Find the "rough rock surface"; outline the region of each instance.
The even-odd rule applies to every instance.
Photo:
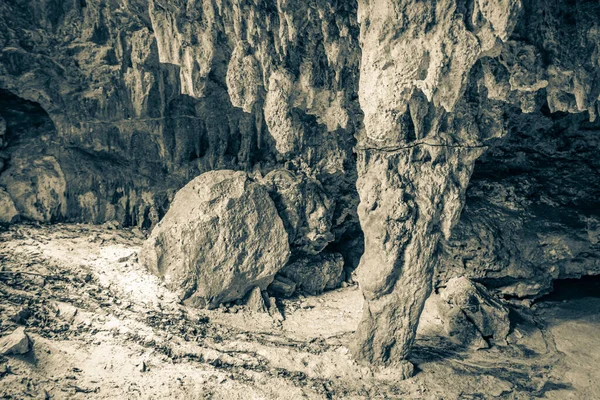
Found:
[[[565,133],[576,143],[561,143],[561,119],[568,113],[597,121],[599,89],[599,6],[596,1],[552,2],[543,0],[337,1],[311,0],[306,2],[226,0],[217,2],[165,1],[0,1],[0,181],[23,218],[47,222],[61,220],[117,223],[150,228],[163,217],[176,191],[199,174],[216,169],[241,170],[272,179],[268,190],[274,196],[295,256],[330,251],[343,253],[348,270],[354,269],[361,244],[356,205],[364,234],[365,252],[356,274],[367,300],[354,351],[359,360],[388,365],[407,356],[435,268],[439,283],[464,274],[510,296],[537,296],[549,290],[552,279],[598,272],[598,221],[596,184],[589,185],[598,170],[593,156],[575,157],[577,151],[597,148],[596,127],[579,123],[578,131]],[[495,145],[489,157],[477,166],[462,219],[451,236],[465,202],[465,191],[478,156]],[[551,177],[586,177],[581,184],[553,185]],[[549,124],[528,123],[526,114],[544,115]],[[493,176],[494,165],[511,173],[513,177]],[[438,263],[439,238],[444,238],[442,263]],[[524,147],[517,141],[529,135]]]
[[[551,291],[553,279],[575,278],[600,273],[600,246],[598,238],[600,215],[600,181],[597,176],[600,166],[596,153],[600,142],[600,121],[590,122],[586,115],[550,114],[547,109],[530,114],[513,114],[509,123],[511,135],[490,149],[477,164],[467,195],[466,206],[450,241],[444,243],[442,259],[438,269],[437,280],[442,283],[452,277],[467,276],[497,290],[507,297],[537,297]]]
[[[304,175],[296,175],[286,169],[277,169],[265,176],[263,183],[267,188],[277,207],[279,214],[282,218],[290,239],[296,250],[312,254],[316,254],[323,250],[334,238],[334,234],[331,232],[334,202],[327,194],[318,181]]]
[[[250,290],[250,291],[245,302],[246,307],[251,311],[256,312],[263,313],[267,313],[268,309],[260,287],[257,286]]]
[[[294,282],[297,290],[310,295],[316,295],[321,293],[325,290],[338,288],[343,279],[343,269],[344,261],[342,255],[338,253],[328,253],[324,252],[314,256],[302,257],[291,262],[280,271],[280,274]]]
[[[356,96],[360,55],[355,3],[314,0],[298,3],[228,0],[223,2],[151,1],[119,1],[35,2],[6,1],[0,5],[0,102],[17,105],[0,109],[9,129],[6,152],[0,156],[9,158],[22,145],[18,121],[34,119],[34,103],[52,124],[51,140],[36,137],[37,150],[23,162],[53,155],[65,176],[67,205],[55,219],[100,223],[115,220],[124,226],[135,225],[149,229],[163,216],[175,192],[197,175],[214,169],[259,170],[263,174],[280,167],[310,175],[320,183],[331,198],[337,198],[328,211],[335,216],[331,230],[344,230],[340,223],[356,224],[355,168],[352,155],[353,137],[361,118]],[[2,174],[16,174],[17,166],[10,163]],[[334,233],[318,232],[329,240]],[[346,221],[347,214],[354,214],[353,221]],[[30,217],[48,217],[43,212]]]
[[[0,355],[21,355],[25,354],[29,352],[31,348],[31,343],[29,338],[25,331],[25,327],[19,327],[10,334],[1,338],[0,339]]]
[[[253,287],[266,288],[289,258],[289,247],[287,235],[273,203],[264,187],[250,180],[244,172],[221,170],[208,172],[194,179],[177,193],[168,212],[152,232],[139,255],[140,261],[166,282],[167,286],[188,302],[203,307],[215,307],[224,302],[240,299]]]
[[[10,224],[19,220],[20,216],[19,212],[16,208],[12,199],[6,190],[0,187],[0,223]]]
[[[30,165],[29,160],[18,159],[13,161],[11,168],[0,176],[0,185],[4,186],[14,202],[15,206],[23,218],[35,221],[44,222],[56,221],[66,214],[67,203],[65,198],[66,184],[65,178],[60,166],[54,157],[48,156],[34,160]]]
[[[358,328],[354,353],[359,360],[386,365],[393,364],[407,357],[424,303],[431,290],[431,281],[438,259],[436,251],[440,236],[449,239],[464,204],[465,191],[476,160],[489,142],[507,134],[504,108],[514,105],[523,113],[533,112],[545,103],[551,112],[586,112],[591,120],[595,120],[600,88],[595,83],[600,71],[597,58],[599,4],[588,1],[575,7],[538,1],[457,2],[452,0],[435,2],[371,0],[359,2],[362,56],[359,97],[364,116],[365,131],[358,143],[358,190],[360,197],[359,216],[365,237],[365,253],[356,272],[366,300],[363,318]]]
[[[275,276],[273,281],[268,288],[268,292],[278,297],[282,297],[284,298],[291,297],[294,293],[296,289],[296,283],[290,279],[279,274]]]
[[[509,311],[500,301],[491,296],[483,286],[472,282],[466,277],[452,279],[447,282],[445,288],[440,291],[440,297],[445,301],[454,309],[459,310],[465,317],[458,320],[466,320],[474,326],[483,339],[488,341],[492,340],[498,343],[505,343],[507,337],[510,331]],[[460,327],[456,328],[457,325],[463,325],[462,321],[458,323],[454,322],[457,318],[449,318],[449,331],[461,331]]]

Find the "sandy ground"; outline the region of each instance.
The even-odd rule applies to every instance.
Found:
[[[541,303],[531,309],[514,309],[514,327],[506,346],[474,351],[457,345],[440,335],[440,321],[430,310],[424,315],[412,361],[417,364],[417,375],[405,381],[395,381],[392,375],[356,365],[346,349],[361,313],[362,298],[356,286],[329,292],[320,296],[282,301],[279,305],[285,320],[278,321],[265,314],[251,312],[237,304],[211,311],[187,308],[137,263],[137,253],[144,238],[142,231],[112,229],[108,226],[76,225],[31,226],[20,224],[0,233],[0,334],[5,335],[24,324],[33,343],[33,351],[24,356],[0,357],[0,398],[81,399],[492,399],[600,399],[600,298]]]

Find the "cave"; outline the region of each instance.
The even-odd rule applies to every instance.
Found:
[[[4,147],[10,146],[14,147],[18,146],[25,141],[42,136],[56,137],[56,129],[51,119],[43,108],[37,103],[23,99],[10,91],[0,88],[0,112],[6,124],[3,140],[6,144]]]
[[[596,1],[493,0],[489,1],[370,0],[289,2],[228,0],[223,2],[58,0],[0,3],[0,398],[324,398],[496,399],[501,398],[600,398],[598,363],[600,247],[600,63],[600,4]]]
[[[541,297],[536,301],[540,302],[564,302],[573,299],[592,298],[596,298],[600,297],[600,276],[596,275],[587,275],[580,278],[560,279],[554,280],[551,292]]]

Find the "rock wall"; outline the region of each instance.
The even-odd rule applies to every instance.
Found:
[[[267,188],[289,237],[292,264],[305,269],[323,250],[354,268],[362,250],[361,228],[366,247],[356,274],[367,301],[354,352],[363,361],[388,365],[394,361],[408,373],[411,367],[402,360],[407,356],[424,302],[432,289],[431,282],[466,275],[511,296],[536,296],[548,290],[552,279],[598,272],[598,167],[592,157],[597,143],[600,84],[600,7],[597,1],[496,0],[393,1],[389,0],[329,1],[242,0],[190,1],[11,0],[0,3],[0,201],[6,220],[117,222],[149,228],[162,219],[176,191],[199,174],[216,169],[243,170]]]
[[[590,122],[587,114],[549,113],[547,106],[533,113],[524,114],[513,111],[508,122],[511,133],[505,140],[495,145],[477,162],[467,195],[465,209],[450,241],[444,243],[437,277],[440,284],[452,277],[467,276],[497,290],[508,298],[535,298],[552,290],[552,282],[556,279],[573,278],[600,273],[600,249],[598,237],[600,205],[600,165],[596,155],[600,142],[600,121]]]
[[[355,3],[314,1],[290,4],[279,1],[96,1],[14,1],[0,4],[0,86],[7,94],[40,104],[53,123],[56,131],[39,136],[35,152],[20,152],[15,134],[4,153],[7,161],[2,175],[14,176],[19,164],[31,164],[35,158],[53,157],[65,176],[54,188],[62,202],[51,214],[33,215],[16,193],[12,193],[23,217],[45,222],[59,220],[102,222],[115,220],[124,225],[152,226],[164,215],[175,191],[197,175],[213,169],[245,170],[262,176],[282,166],[301,179],[311,179],[322,188],[329,219],[325,245],[342,235],[346,225],[357,225],[354,162],[352,155],[354,133],[362,117],[356,99],[360,53]],[[34,171],[19,171],[19,179],[27,180]]]

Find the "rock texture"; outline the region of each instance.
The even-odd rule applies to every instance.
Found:
[[[450,335],[457,333],[460,335],[469,330],[464,328],[464,324],[472,324],[482,339],[499,343],[505,343],[510,330],[509,310],[501,302],[488,293],[484,286],[472,282],[465,277],[451,279],[447,282],[445,288],[440,291],[440,296],[451,308],[447,315],[448,319],[447,330]]]
[[[598,75],[598,4],[584,3],[575,7],[537,1],[437,2],[371,0],[359,2],[362,56],[359,97],[364,116],[365,131],[358,144],[358,189],[360,196],[359,216],[365,237],[365,250],[357,275],[366,300],[363,318],[358,328],[354,353],[359,360],[390,366],[407,357],[423,305],[431,290],[431,281],[438,258],[436,253],[439,237],[449,239],[464,204],[465,191],[476,160],[487,143],[506,134],[504,108],[514,104],[524,113],[533,112],[545,103],[551,112],[587,112],[591,120],[595,119],[599,92],[596,83]],[[558,51],[561,46],[570,47],[567,52]]]
[[[13,223],[19,221],[20,215],[10,195],[2,188],[0,188],[0,223],[8,224]]]
[[[8,335],[0,338],[0,355],[22,355],[28,353],[31,349],[31,343],[29,338],[25,331],[25,327],[19,327]]]
[[[335,202],[325,191],[321,184],[316,179],[308,177],[302,174],[297,175],[285,169],[279,169],[271,172],[264,178],[263,183],[267,188],[277,207],[279,214],[282,218],[287,231],[290,237],[290,241],[298,251],[310,254],[317,254],[335,239],[332,229]]]
[[[356,96],[360,50],[357,44],[356,4],[352,2],[328,2],[317,0],[299,3],[228,0],[223,2],[151,1],[90,1],[80,2],[7,1],[0,5],[0,113],[8,128],[8,138],[0,139],[4,174],[25,182],[33,174],[57,175],[60,168],[64,177],[50,208],[32,211],[28,199],[47,197],[47,188],[34,186],[26,193],[3,182],[19,209],[27,208],[23,218],[47,221],[62,220],[95,222],[117,221],[124,226],[152,227],[164,215],[175,192],[200,173],[216,169],[259,170],[263,175],[282,166],[300,176],[307,176],[329,199],[323,221],[315,221],[315,238],[298,237],[301,246],[313,246],[308,241],[318,242],[317,249],[340,237],[348,225],[357,225],[354,162],[352,155],[353,137],[361,118]],[[47,162],[24,176],[18,165],[31,164],[46,157],[54,157],[56,164]],[[50,125],[43,130],[22,123],[44,117]],[[308,204],[313,200],[307,197],[298,201]]]
[[[477,164],[467,195],[466,206],[450,241],[444,243],[441,262],[438,269],[437,280],[440,284],[453,277],[468,276],[478,281],[510,298],[537,297],[550,291],[554,279],[574,278],[600,273],[600,250],[598,236],[600,185],[598,174],[600,167],[596,156],[600,131],[600,121],[589,122],[587,115],[550,114],[548,108],[531,114],[513,113],[509,123],[511,133],[507,139],[491,148]]]
[[[207,171],[227,169],[247,172],[267,188],[255,191],[268,194],[286,232],[293,260],[320,256],[323,251],[342,254],[347,274],[356,267],[364,245],[364,254],[355,273],[367,301],[353,350],[359,361],[413,370],[406,362],[421,310],[435,279],[439,285],[464,274],[508,296],[537,296],[549,290],[552,279],[599,272],[597,170],[595,159],[597,121],[598,107],[600,7],[596,1],[494,0],[453,0],[261,1],[231,0],[215,1],[151,0],[21,1],[0,2],[0,185],[4,220],[26,220],[107,222],[151,228],[165,215],[178,188]],[[211,304],[231,297],[214,293],[199,295]],[[232,298],[251,287],[234,286]],[[494,149],[477,165],[476,160],[490,147]],[[292,292],[295,285],[284,282],[283,292]],[[194,292],[192,278],[182,291]],[[466,193],[473,169],[476,177]]]
[[[297,259],[285,266],[279,273],[296,284],[296,290],[311,295],[317,295],[328,289],[334,289],[340,286],[343,279],[343,269],[344,261],[342,255],[338,253],[320,253],[319,255],[311,257],[305,257]]]
[[[249,179],[244,172],[223,170],[208,172],[194,179],[177,193],[167,214],[155,228],[140,253],[140,261],[165,281],[168,287],[178,293],[181,299],[198,306],[213,308],[222,303],[240,299],[255,287],[266,289],[276,273],[285,265],[289,256],[288,238],[274,204],[263,187]]]

